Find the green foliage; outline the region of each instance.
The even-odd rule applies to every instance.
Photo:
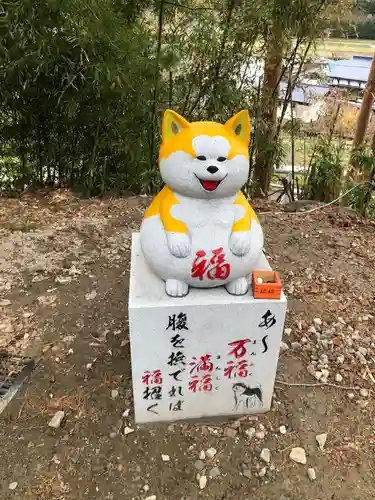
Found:
[[[345,204],[355,209],[364,215],[367,213],[370,217],[375,217],[375,201],[369,189],[369,185],[366,183],[351,191],[344,199]],[[371,153],[370,155],[366,146],[363,146],[352,151],[351,163],[361,174],[361,178],[368,181],[372,172],[375,168],[375,158]],[[345,192],[358,183],[348,182],[344,188]]]
[[[6,13],[1,29],[0,62],[0,92],[2,99],[0,122],[2,142],[1,156],[18,158],[20,166],[18,173],[5,167],[9,185],[21,189],[31,184],[41,184],[73,186],[90,193],[99,193],[105,188],[125,186],[139,190],[140,180],[134,173],[141,162],[146,160],[150,118],[147,104],[151,99],[150,81],[154,71],[150,54],[152,42],[139,23],[129,21],[130,10],[126,17],[112,0],[24,0],[7,2]]]
[[[320,0],[252,0],[245,2],[234,0],[182,0],[178,2],[163,0],[6,0],[0,6],[0,93],[2,100],[0,115],[0,188],[21,191],[27,187],[44,185],[70,187],[89,194],[99,194],[108,189],[153,193],[161,186],[161,180],[156,166],[162,114],[166,107],[172,107],[190,119],[214,119],[224,121],[240,108],[248,108],[253,116],[252,160],[263,151],[270,162],[281,162],[283,152],[278,134],[270,127],[262,113],[262,92],[253,68],[253,63],[264,59],[275,27],[282,33],[279,47],[274,48],[282,54],[284,80],[290,66],[297,67],[305,62],[304,50],[326,27],[325,3]],[[268,89],[277,105],[277,87]]]
[[[358,0],[357,5],[358,9],[365,14],[375,15],[375,0]]]
[[[363,39],[369,40],[373,40],[375,37],[375,19],[368,19],[361,21],[357,22],[355,26],[355,31],[357,35],[358,33],[358,38]]]
[[[331,141],[329,138],[321,137],[318,142],[311,163],[309,176],[307,180],[306,193],[306,198],[326,202],[331,201],[339,196],[341,187],[341,180],[343,168],[342,159],[343,149],[341,145]]]

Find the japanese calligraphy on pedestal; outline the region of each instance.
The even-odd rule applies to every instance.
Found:
[[[218,406],[226,400],[226,414],[262,411],[264,403],[264,392],[268,382],[262,379],[262,364],[266,363],[270,344],[272,344],[272,333],[277,327],[276,315],[266,306],[257,319],[255,331],[248,330],[247,335],[239,332],[221,342],[212,343],[197,342],[197,332],[193,332],[190,327],[189,314],[182,310],[165,317],[163,328],[162,345],[156,347],[166,353],[164,358],[145,368],[141,376],[143,409],[157,420],[168,411],[171,420],[191,417],[191,408],[206,401],[208,405]],[[202,260],[198,272],[225,272],[225,268],[218,271]]]

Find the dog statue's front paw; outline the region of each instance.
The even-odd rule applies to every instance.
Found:
[[[246,279],[247,278],[240,278],[231,282],[224,286],[229,294],[238,296],[247,294],[248,288],[248,283]]]
[[[189,290],[189,286],[185,283],[181,281],[173,279],[168,279],[167,281],[166,279],[165,289],[168,296],[173,297],[183,297],[187,295]]]
[[[167,239],[168,247],[172,255],[179,258],[184,258],[188,256],[191,252],[191,244],[189,236],[187,234],[174,232],[167,232]]]
[[[251,244],[250,231],[238,231],[232,233],[230,237],[229,244],[230,251],[235,255],[239,257],[245,256],[249,252]]]

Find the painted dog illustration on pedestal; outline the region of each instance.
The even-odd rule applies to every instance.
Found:
[[[235,405],[234,407],[234,411],[239,411],[241,404],[243,410],[256,407],[257,402],[262,408],[263,404],[262,397],[262,392],[261,387],[250,387],[242,383],[235,383],[232,388],[233,389]]]

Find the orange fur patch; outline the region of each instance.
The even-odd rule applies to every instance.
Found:
[[[195,137],[202,135],[206,135],[212,137],[217,136],[221,136],[228,140],[230,147],[230,151],[228,159],[231,159],[238,155],[243,155],[248,158],[249,154],[247,145],[227,127],[225,125],[214,122],[191,122],[188,128],[184,129],[176,135],[163,142],[160,147],[159,160],[168,158],[173,152],[182,151],[194,157],[197,156],[192,146],[192,142]]]

